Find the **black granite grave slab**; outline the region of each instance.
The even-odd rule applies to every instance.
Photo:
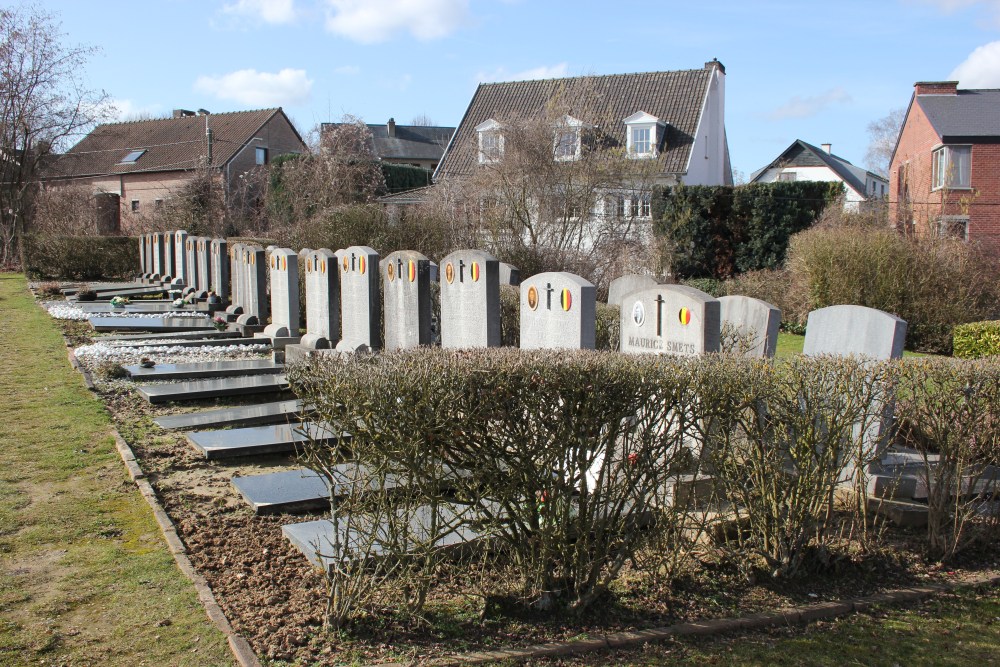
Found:
[[[95,342],[110,342],[114,343],[155,341],[159,339],[181,339],[200,340],[232,338],[241,338],[241,333],[237,331],[200,330],[189,332],[145,333],[133,334],[117,334],[97,337]]]
[[[330,499],[329,488],[325,479],[315,472],[306,468],[295,469],[265,474],[232,477],[232,484],[257,514],[291,513],[330,509]]]
[[[190,339],[184,340],[178,339],[173,342],[164,342],[172,339],[168,336],[161,341],[147,340],[120,341],[114,344],[119,347],[133,348],[166,345],[164,346],[194,348],[220,346],[239,346],[262,345],[264,350],[271,348],[271,340],[253,337],[249,338],[243,337],[213,338]]]
[[[226,378],[140,386],[137,391],[151,403],[163,403],[167,402],[259,394],[276,393],[287,389],[288,383],[284,375],[265,375],[261,376]]]
[[[282,372],[284,368],[284,364],[277,364],[270,359],[241,359],[193,363],[182,363],[178,364],[166,363],[158,364],[151,368],[146,368],[139,365],[124,366],[126,371],[133,380],[187,380],[200,378],[246,376],[274,374]]]
[[[284,424],[270,425],[211,431],[197,431],[188,433],[186,437],[191,445],[204,455],[206,459],[212,459],[269,454],[290,453],[312,439],[324,444],[333,445],[348,438],[348,434],[336,433],[326,427],[315,424],[296,425]]]
[[[291,421],[296,421],[304,409],[302,401],[296,399],[253,405],[218,409],[158,417],[153,420],[159,427],[168,430],[206,429],[211,428],[287,423]]]
[[[98,300],[109,300],[115,296],[132,297],[137,297],[150,295],[163,294],[168,290],[159,285],[147,285],[145,286],[122,289],[106,290],[96,290]]]
[[[161,332],[209,330],[215,329],[210,319],[199,317],[153,317],[145,318],[109,317],[90,317],[89,321],[94,330],[100,332],[132,330],[136,331]]]
[[[132,302],[120,307],[113,307],[110,302],[102,301],[98,302],[75,302],[76,306],[86,313],[111,313],[116,312],[139,313],[188,312],[209,313],[209,307],[207,303],[203,303],[181,306],[175,306],[172,301],[142,301]]]

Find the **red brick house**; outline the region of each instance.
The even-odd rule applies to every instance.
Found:
[[[281,108],[211,114],[203,110],[195,112],[178,109],[168,118],[104,124],[97,127],[66,153],[55,157],[46,169],[42,180],[45,187],[82,186],[91,188],[101,208],[120,211],[108,232],[128,230],[131,217],[152,211],[181,190],[204,168],[212,170],[222,182],[227,199],[240,175],[283,154],[308,152],[305,143]]]
[[[952,236],[979,243],[1000,252],[1000,89],[957,89],[957,82],[947,82],[917,82],[905,117],[890,165],[890,219],[900,230],[910,234]]]

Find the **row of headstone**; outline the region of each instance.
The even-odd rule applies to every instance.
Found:
[[[226,301],[230,295],[230,265],[226,259],[228,252],[226,239],[190,236],[186,231],[179,230],[174,232],[157,232],[141,235],[139,239],[142,278],[148,281],[168,283],[175,287],[185,287],[203,298],[211,291]]]
[[[268,261],[265,249],[251,244],[235,243],[228,249],[229,261],[229,275],[231,290],[229,312],[238,316],[238,322],[245,324],[254,324],[263,323],[268,317],[270,310],[270,304],[267,293]],[[296,274],[295,286],[296,292],[298,286]],[[296,293],[295,303],[297,309],[298,299]],[[291,299],[289,293],[286,298]]]

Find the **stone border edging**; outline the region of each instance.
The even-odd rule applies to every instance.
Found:
[[[231,652],[241,667],[262,667],[248,641],[234,630],[216,599],[207,581],[196,569],[188,557],[186,547],[177,532],[174,524],[160,503],[153,488],[129,446],[111,422],[110,429],[118,452],[127,470],[129,476],[149,506],[179,570],[190,580],[207,615],[220,632],[225,635]],[[94,393],[97,389],[91,374],[76,358],[72,348],[68,348],[68,358],[72,367],[81,373],[87,388]]]
[[[525,647],[476,652],[433,660],[425,664],[435,667],[455,667],[503,661],[523,661],[542,658],[558,657],[601,650],[626,648],[677,637],[692,636],[714,636],[736,631],[750,631],[782,626],[804,625],[813,621],[837,618],[863,611],[877,605],[893,605],[923,600],[938,594],[965,588],[993,587],[1000,585],[1000,574],[993,573],[959,581],[937,583],[891,590],[886,592],[840,601],[833,601],[752,614],[743,617],[712,619],[637,631],[613,633],[586,640],[554,642]],[[409,663],[380,663],[377,667],[403,667]]]

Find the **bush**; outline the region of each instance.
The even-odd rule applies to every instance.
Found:
[[[1000,321],[994,320],[992,321],[974,322],[955,326],[953,332],[953,353],[955,357],[970,359],[1000,355]]]
[[[500,314],[501,346],[518,348],[520,344],[520,291],[518,287],[510,285],[500,285]]]
[[[431,185],[432,172],[419,167],[381,162],[381,167],[384,178],[386,191],[390,194],[401,192]]]
[[[140,264],[138,239],[133,237],[63,236],[55,236],[32,234],[22,238],[26,274],[34,278],[48,278],[72,280],[129,279],[139,274]]]
[[[759,299],[773,305],[781,310],[781,324],[783,330],[799,334],[804,334],[808,313],[805,297],[793,289],[792,276],[788,271],[780,269],[776,270],[766,269],[739,274],[725,281],[722,287],[723,295],[741,295]]]
[[[897,315],[908,322],[907,347],[918,351],[948,354],[952,348],[952,329],[957,324],[987,319],[996,309],[999,272],[994,261],[975,247],[960,241],[945,239],[907,239],[890,230],[841,227],[810,230],[794,236],[789,250],[788,267],[792,283],[791,290],[803,299],[808,310],[839,304],[855,304],[878,309]]]
[[[597,302],[595,316],[596,321],[595,344],[597,350],[620,351],[620,307],[601,302]]]

